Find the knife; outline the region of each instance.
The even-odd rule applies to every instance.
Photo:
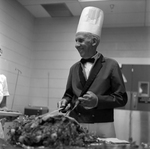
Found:
[[[45,121],[47,118],[48,120],[48,117],[57,112],[61,111],[63,108],[58,108],[60,109],[57,109],[53,111],[46,113],[37,117],[37,118],[41,118]]]

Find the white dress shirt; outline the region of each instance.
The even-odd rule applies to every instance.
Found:
[[[87,62],[82,66],[83,68],[83,72],[85,76],[86,80],[88,79],[90,72],[97,59],[100,57],[100,53],[97,52],[92,58],[96,59],[95,60],[94,63]]]

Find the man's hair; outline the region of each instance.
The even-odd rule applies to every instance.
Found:
[[[78,34],[82,34],[88,38],[93,39],[94,37],[97,41],[96,47],[99,45],[100,41],[100,37],[97,35],[93,34],[89,32],[78,32],[77,34],[76,32],[76,36]]]
[[[98,46],[100,42],[100,37],[94,34],[90,33],[85,33],[85,36],[92,39],[95,38],[97,41],[97,45],[95,46]]]

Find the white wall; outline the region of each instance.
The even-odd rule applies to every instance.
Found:
[[[25,9],[20,6],[20,4],[13,0],[0,0],[0,41],[1,47],[3,51],[3,54],[0,59],[0,73],[2,73],[6,75],[8,82],[8,84],[10,95],[8,98],[8,103],[7,101],[8,108],[12,108],[13,99],[15,103],[13,107],[14,110],[19,110],[23,112],[24,105],[28,105],[29,96],[28,98],[30,83],[30,79],[32,62],[32,58],[33,40],[34,19]],[[18,69],[23,73],[19,74],[18,81],[17,80]]]
[[[48,100],[50,104],[49,106],[51,111],[52,110],[56,109],[57,102],[61,99],[62,95],[63,95],[69,70],[72,64],[79,60],[79,56],[76,49],[75,50],[74,44],[75,38],[74,40],[76,26],[77,22],[77,18],[65,18],[61,19],[60,18],[56,19],[40,19],[36,20],[35,31],[35,38],[34,47],[35,45],[34,53],[34,57],[31,86],[30,98],[32,99],[30,104],[33,105],[40,105],[47,106]]]
[[[130,136],[132,138],[133,142],[135,141],[137,145],[141,145],[142,141],[144,143],[149,143],[150,141],[150,112],[142,111],[123,110],[122,110],[115,110],[115,124],[116,134],[119,139],[128,140],[129,140]]]
[[[0,42],[4,53],[0,60],[1,61],[0,66],[1,72],[7,76],[8,80],[10,95],[8,102],[8,106],[11,107],[12,101],[15,96],[15,101],[14,108],[23,111],[24,106],[28,104],[35,105],[45,106],[49,103],[50,110],[54,110],[58,101],[63,95],[70,66],[78,60],[80,59],[79,55],[77,51],[74,46],[75,43],[74,38],[79,17],[71,18],[60,18],[52,19],[48,18],[40,19],[34,19],[20,4],[15,1],[7,0],[0,0]],[[150,64],[150,41],[150,27],[129,27],[127,28],[103,28],[101,42],[98,50],[105,56],[111,57],[116,59],[120,63],[127,64]],[[17,72],[16,68],[23,72],[19,76],[18,83],[17,80]],[[17,87],[15,92],[16,83],[17,81]]]

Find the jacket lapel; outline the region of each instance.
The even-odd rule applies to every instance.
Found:
[[[86,79],[85,79],[81,65],[80,63],[79,70],[79,74],[80,82],[82,85],[83,88],[86,82]]]
[[[83,93],[84,95],[89,88],[96,77],[102,66],[102,56],[103,58],[102,54],[100,57],[96,62],[92,69],[89,77],[87,81],[86,81],[82,71],[81,65],[80,64],[79,73],[80,81],[83,87],[82,91],[80,95],[81,96],[83,96]]]

